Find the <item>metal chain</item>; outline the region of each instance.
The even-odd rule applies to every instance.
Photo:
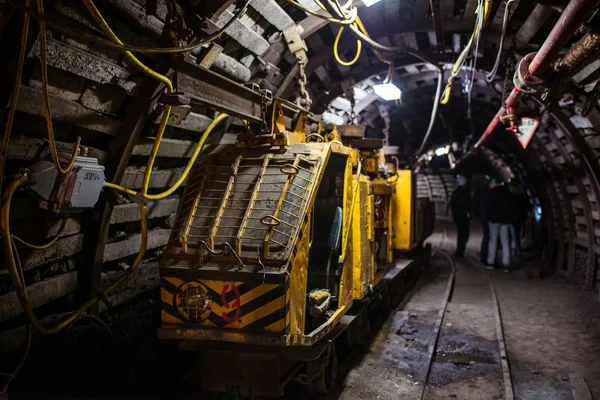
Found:
[[[355,101],[355,98],[352,90],[350,97],[351,110],[350,115],[350,124],[355,126],[356,122]]]
[[[312,100],[306,88],[308,81],[305,70],[306,62],[299,60],[298,64],[299,66],[299,76],[298,80],[300,89],[299,91],[299,95],[296,100],[297,105],[305,108],[309,110],[312,104]],[[306,58],[303,59],[306,60]]]

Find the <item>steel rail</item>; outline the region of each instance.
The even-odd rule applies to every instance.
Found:
[[[434,356],[440,336],[441,328],[446,311],[453,291],[456,272],[456,265],[450,256],[443,251],[439,252],[449,261],[452,269],[451,274],[448,280],[444,297],[444,302],[438,314],[437,320],[435,325],[434,338],[428,349],[427,368],[420,397],[420,400],[424,399],[425,394]]]
[[[512,384],[512,380],[506,347],[504,335],[503,323],[502,323],[500,303],[499,302],[491,273],[488,270],[488,280],[493,303],[494,305],[494,314],[496,333],[498,343],[505,390],[505,400],[514,400],[514,389]],[[484,267],[480,260],[470,254],[469,257],[473,260],[482,268]]]

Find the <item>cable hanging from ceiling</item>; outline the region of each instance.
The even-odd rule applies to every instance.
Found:
[[[351,66],[359,59],[361,50],[363,44],[370,48],[379,60],[388,65],[388,70],[394,71],[393,58],[399,54],[405,54],[410,55],[433,66],[437,73],[437,86],[429,124],[422,143],[417,153],[422,153],[432,132],[439,105],[441,101],[442,92],[443,70],[437,61],[422,54],[416,50],[411,49],[404,46],[386,46],[379,43],[372,39],[358,15],[353,24],[344,24],[357,39],[357,54],[350,62],[346,62],[340,59],[338,47],[342,30],[338,31],[334,45],[334,57],[339,64],[346,66]],[[356,8],[352,8],[348,11],[351,6],[351,0],[342,6],[338,0],[328,0],[324,4],[317,0],[313,0],[320,9],[327,12],[335,19],[342,21],[348,21],[351,15],[350,12]],[[387,80],[392,78],[389,71]],[[486,0],[486,4],[492,1]]]
[[[498,51],[496,56],[494,65],[490,73],[486,74],[485,78],[487,82],[491,82],[494,80],[499,68],[504,41],[506,36],[507,26],[508,21],[510,14],[510,8],[512,4],[516,0],[508,0],[506,3],[504,12],[502,30],[500,40],[498,47]]]

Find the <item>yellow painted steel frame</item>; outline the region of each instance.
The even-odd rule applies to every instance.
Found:
[[[392,204],[393,225],[394,239],[394,249],[399,250],[412,250],[415,245],[415,200],[416,192],[413,172],[409,170],[399,170],[395,177],[390,178],[390,183],[394,184],[395,188]]]
[[[159,331],[159,337],[167,339],[210,340],[273,346],[291,346],[312,345],[333,329],[337,322],[352,306],[353,270],[353,256],[346,257],[340,269],[339,298],[338,307],[324,323],[311,332],[305,332],[305,325],[308,260],[311,241],[311,218],[322,173],[332,154],[338,154],[346,157],[343,208],[344,225],[353,222],[350,213],[353,198],[352,183],[355,177],[352,172],[353,163],[351,155],[352,149],[336,143],[306,143],[295,145],[320,154],[322,159],[318,180],[309,201],[309,206],[289,259],[278,269],[234,270],[227,263],[207,261],[204,265],[192,267],[185,264],[161,265],[161,293],[163,326]],[[352,249],[349,240],[345,251]]]
[[[358,181],[353,176],[353,188],[358,186],[358,191],[359,197],[353,211],[354,214],[352,224],[352,249],[353,271],[353,299],[361,299],[365,297],[374,283],[374,271],[375,267],[374,254],[374,240],[373,205],[372,184],[368,177],[361,175]]]

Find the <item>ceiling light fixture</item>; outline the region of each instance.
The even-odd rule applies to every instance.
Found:
[[[449,153],[449,146],[444,146],[446,147],[441,147],[435,150],[435,154],[436,156],[440,156],[445,155]]]
[[[374,85],[373,88],[375,93],[384,100],[388,101],[397,100],[401,99],[401,90],[397,86],[392,83],[394,68],[393,64],[389,64],[388,74],[385,80],[380,84]]]
[[[391,83],[381,83],[383,84],[374,85],[373,88],[376,94],[384,100],[388,101],[400,99],[401,95],[400,89]]]
[[[381,0],[363,0],[364,5],[367,7],[369,7],[374,4],[379,2]]]

